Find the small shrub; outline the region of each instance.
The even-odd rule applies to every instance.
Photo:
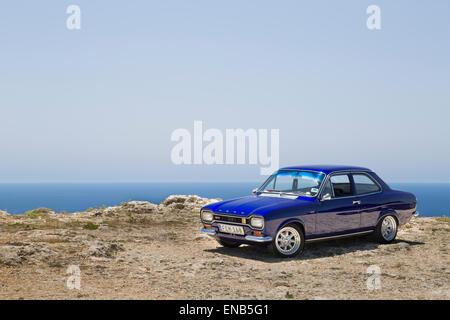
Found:
[[[78,228],[83,226],[83,222],[78,220],[73,220],[75,221],[69,221],[64,223],[64,227],[67,228]]]
[[[285,298],[288,299],[293,299],[294,298],[293,294],[291,294],[288,290],[285,295]]]
[[[101,205],[103,206],[93,207],[91,207],[86,210],[86,212],[91,212],[97,210],[103,210],[107,208],[105,204]]]
[[[14,230],[18,229],[29,230],[34,230],[35,228],[35,226],[28,224],[23,223],[21,222],[18,222],[14,223],[8,224],[8,228],[9,227]]]
[[[36,218],[41,214],[38,212],[36,212],[32,210],[25,212],[25,216],[29,218],[33,218],[32,219]]]
[[[84,229],[93,230],[97,230],[99,227],[100,226],[96,224],[91,222],[87,222],[83,227]]]
[[[182,203],[176,203],[175,206],[175,208],[181,210],[185,208],[184,204]]]
[[[49,267],[54,268],[62,268],[63,266],[60,262],[54,261],[52,261],[48,263]]]
[[[130,206],[130,204],[131,200],[129,200],[127,201],[121,202],[121,207],[126,208]]]
[[[48,208],[42,207],[41,207],[37,209],[32,210],[35,212],[41,214],[48,214],[53,212],[53,210]]]
[[[137,219],[135,217],[131,217],[131,215],[128,220],[128,223],[137,223]]]

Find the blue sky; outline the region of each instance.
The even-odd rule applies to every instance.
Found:
[[[354,164],[372,168],[388,181],[433,181],[450,182],[450,36],[450,1],[443,1],[185,1],[5,1],[0,3],[0,181],[211,181],[264,180],[259,174],[259,165],[222,166],[216,165],[175,166],[169,158],[174,143],[170,141],[171,132],[179,127],[192,130],[194,120],[202,120],[206,128],[280,128],[280,165],[320,163]],[[366,28],[366,9],[371,3],[381,7],[382,30],[371,31]],[[82,13],[81,30],[69,31],[66,27],[66,8],[71,4],[79,5]]]

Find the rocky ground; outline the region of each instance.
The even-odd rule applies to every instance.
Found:
[[[31,211],[22,216],[14,216],[0,210],[0,299],[450,299],[449,218],[415,218],[399,231],[397,239],[393,244],[381,245],[372,241],[370,237],[363,237],[308,244],[303,255],[289,260],[275,258],[263,248],[248,246],[233,249],[223,248],[206,235],[200,234],[199,208],[207,203],[215,201],[194,196],[171,196],[159,205],[143,202],[128,202],[116,207],[91,209],[85,212],[67,214],[54,212],[43,208]],[[369,290],[367,284],[370,270],[381,271],[379,289]],[[378,284],[370,280],[368,284]]]

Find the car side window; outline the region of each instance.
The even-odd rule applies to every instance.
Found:
[[[356,192],[358,195],[371,193],[380,191],[380,187],[370,178],[367,175],[363,174],[352,174],[355,186]]]
[[[330,180],[327,180],[323,188],[322,195],[322,196],[329,195],[331,197],[333,197],[333,192]]]
[[[334,175],[330,178],[332,186],[334,193],[334,197],[338,198],[341,197],[351,196],[353,195],[352,184],[351,184],[349,176],[346,174],[342,174],[338,175]]]

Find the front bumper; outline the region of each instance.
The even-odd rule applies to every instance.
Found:
[[[216,235],[216,231],[212,229],[203,228],[202,227],[201,232],[207,233],[207,234],[212,236]]]
[[[236,241],[241,242],[245,242],[252,243],[250,242],[261,243],[267,243],[272,241],[272,237],[268,236],[258,236],[250,235],[240,236],[223,233],[219,233],[214,230],[215,229],[202,228],[201,231],[211,236],[216,236],[226,238],[231,238]]]

